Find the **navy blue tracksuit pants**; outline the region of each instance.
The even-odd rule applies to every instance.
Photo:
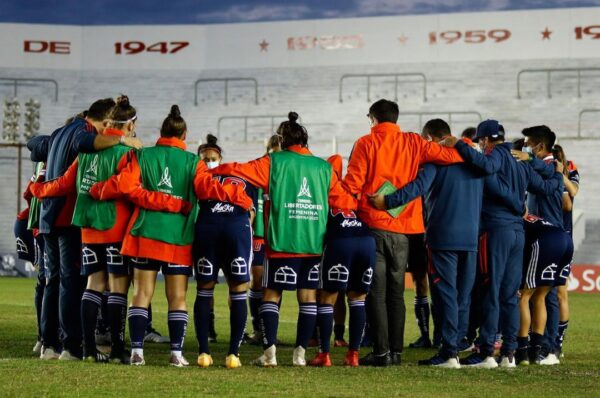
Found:
[[[467,333],[469,322],[470,297],[475,278],[477,253],[466,251],[429,250],[429,267],[428,271],[430,280],[431,292],[439,312],[441,324],[440,326],[442,338],[441,353],[446,358],[456,357],[458,353],[457,346],[460,341]]]
[[[525,240],[523,229],[507,228],[487,230],[480,240],[480,248],[479,265],[484,276],[484,283],[482,295],[482,323],[480,328],[481,346],[481,354],[493,355],[495,338],[499,327],[503,337],[502,354],[506,355],[514,352],[517,347],[516,338],[519,326],[519,314],[517,293],[521,282],[522,269]]]

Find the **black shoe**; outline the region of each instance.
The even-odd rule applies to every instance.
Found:
[[[427,337],[425,336],[421,336],[414,342],[409,344],[410,349],[411,348],[431,348],[432,346],[431,340]]]
[[[367,366],[386,367],[392,365],[392,360],[391,356],[389,352],[383,355],[376,355],[372,352],[363,357],[359,359],[359,366]]]
[[[400,352],[391,352],[390,355],[392,365],[400,365],[401,363],[401,357],[402,353]]]
[[[517,365],[526,366],[530,364],[530,358],[528,352],[528,347],[523,347],[525,348],[518,348],[515,353],[515,360]]]
[[[538,345],[536,346],[529,346],[528,351],[529,363],[532,364],[540,364],[541,361],[547,354],[542,353],[542,347]]]
[[[130,365],[130,361],[131,353],[127,350],[122,350],[119,352],[111,352],[109,359],[109,362],[112,363],[127,365]]]

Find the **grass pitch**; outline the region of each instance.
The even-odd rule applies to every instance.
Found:
[[[415,361],[433,355],[434,350],[405,349],[402,365],[388,368],[344,368],[341,364],[346,349],[332,348],[334,367],[325,369],[291,367],[292,344],[294,340],[297,311],[295,295],[288,293],[284,295],[279,336],[286,345],[278,349],[279,368],[270,369],[253,368],[247,364],[261,353],[259,347],[242,345],[241,358],[245,366],[235,370],[227,370],[224,366],[229,332],[226,290],[222,285],[217,287],[215,297],[218,343],[211,345],[215,366],[209,369],[200,369],[194,365],[184,369],[168,367],[168,344],[147,344],[145,348],[146,366],[142,367],[50,361],[40,361],[31,351],[36,337],[33,298],[34,279],[0,278],[0,397],[27,396],[197,396],[206,394],[224,396],[311,396],[334,397],[342,396],[385,397],[391,396],[412,397],[432,396],[443,397],[547,396],[554,397],[579,396],[600,396],[600,304],[597,295],[571,294],[571,320],[565,347],[565,357],[561,365],[554,367],[531,366],[509,370],[479,370],[473,369],[447,370],[418,367]],[[155,327],[166,335],[166,301],[160,285],[153,303]],[[407,291],[407,319],[406,344],[416,338],[417,330],[412,314],[412,291]],[[197,349],[192,322],[189,323],[184,353],[190,362],[195,363]],[[188,291],[188,306],[193,309],[193,293]],[[307,351],[307,360],[314,355],[315,349]]]

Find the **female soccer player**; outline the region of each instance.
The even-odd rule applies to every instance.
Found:
[[[211,318],[211,305],[214,301],[214,288],[218,278],[219,268],[225,274],[229,288],[230,320],[230,339],[229,350],[225,361],[226,367],[230,369],[240,367],[239,348],[243,337],[247,316],[247,307],[246,303],[248,283],[250,279],[249,270],[252,259],[252,232],[248,210],[227,201],[211,200],[204,200],[199,202],[200,208],[196,224],[196,235],[193,252],[197,285],[197,293],[194,309],[194,320],[199,348],[199,354],[197,362],[200,367],[210,367],[213,362],[209,348],[209,329]],[[210,170],[216,167],[222,162],[222,149],[217,143],[217,138],[209,133],[206,143],[200,146],[198,151],[202,160]],[[219,174],[213,174],[213,178],[223,186],[229,185],[242,187],[249,197],[256,199],[257,193],[255,188],[240,178]]]
[[[323,251],[323,240],[326,228],[329,205],[339,208],[355,209],[356,200],[345,192],[328,163],[312,154],[308,149],[308,135],[306,129],[297,122],[298,114],[290,111],[287,121],[281,123],[277,131],[280,136],[283,150],[244,164],[233,163],[220,166],[215,173],[238,176],[262,189],[269,195],[267,231],[267,260],[263,279],[264,293],[260,313],[264,334],[264,354],[252,363],[261,366],[277,366],[275,345],[279,320],[279,301],[283,290],[296,290],[299,306],[296,340],[292,364],[305,367],[305,350],[315,326],[317,313],[316,290],[318,286],[320,257]]]
[[[97,153],[81,154],[61,178],[42,184],[34,184],[32,190],[37,197],[42,198],[67,195],[75,190],[77,197],[72,223],[76,226],[82,227],[82,275],[87,277],[87,285],[81,301],[81,315],[84,340],[84,359],[97,362],[104,362],[110,359],[96,349],[95,338],[96,323],[103,293],[107,286],[110,291],[108,302],[108,319],[111,332],[111,348],[110,360],[118,363],[129,364],[129,356],[124,347],[124,335],[126,315],[127,296],[130,280],[128,265],[120,253],[121,244],[131,215],[131,206],[122,198],[104,202],[96,200],[90,195],[90,189],[94,183],[106,180],[123,169],[131,156],[129,146],[117,145]],[[109,136],[124,137],[135,136],[137,115],[136,109],[130,105],[128,96],[120,96],[110,114],[102,134]],[[150,192],[139,189],[130,193],[130,200],[158,210],[179,211],[183,204],[182,200],[155,192]]]
[[[334,306],[338,298],[338,294],[347,292],[350,315],[350,342],[344,365],[355,367],[359,365],[359,349],[366,322],[365,301],[373,276],[373,268],[375,264],[375,240],[367,226],[357,216],[354,211],[344,209],[332,208],[329,212],[323,257],[321,262],[319,292],[319,302],[317,310],[317,323],[320,334],[320,350],[314,359],[308,363],[312,366],[319,366],[328,367],[332,365],[330,357],[330,343],[334,318]],[[332,164],[335,175],[341,179],[342,173],[342,158],[338,155],[333,155],[327,160]]]
[[[197,199],[212,199],[226,200],[248,209],[252,204],[251,200],[235,186],[222,188],[218,183],[212,181],[211,175],[206,173],[206,165],[194,154],[186,151],[185,139],[187,134],[187,127],[177,105],[173,105],[169,114],[163,122],[156,146],[142,149],[132,157],[130,162],[123,171],[106,182],[95,185],[92,192],[94,196],[103,200],[134,192],[142,185],[151,192],[160,192],[181,198],[191,204],[182,208],[181,213],[167,213],[154,210],[145,205],[137,204],[126,232],[121,253],[132,258],[134,270],[134,295],[128,318],[132,348],[131,365],[144,365],[143,344],[148,318],[148,307],[154,292],[157,274],[160,269],[165,276],[168,307],[168,322],[171,345],[170,366],[183,367],[189,364],[182,354],[183,342],[188,319],[185,298],[188,278],[191,273],[194,226],[197,213]]]
[[[250,313],[252,320],[253,334],[247,338],[251,345],[259,345],[262,341],[262,332],[260,326],[259,308],[262,302],[263,294],[263,288],[262,283],[265,255],[265,238],[264,207],[263,190],[258,188],[258,199],[256,209],[256,213],[253,223],[253,256],[251,270],[251,282],[249,296],[249,301]],[[265,156],[275,152],[281,151],[281,147],[280,136],[275,134],[270,137],[267,143]]]

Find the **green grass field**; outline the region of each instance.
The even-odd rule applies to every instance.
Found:
[[[60,396],[67,395],[96,396],[190,396],[194,394],[211,394],[223,396],[315,396],[331,397],[344,396],[382,397],[393,396],[412,397],[431,396],[442,397],[549,396],[554,397],[577,396],[600,396],[600,315],[597,295],[573,294],[571,300],[572,314],[563,363],[555,367],[532,366],[508,370],[477,370],[473,369],[447,370],[418,367],[415,361],[432,355],[434,351],[405,349],[402,366],[384,368],[345,368],[341,365],[345,349],[333,348],[334,367],[325,369],[291,367],[291,344],[294,340],[297,309],[294,294],[285,294],[281,318],[280,337],[286,345],[278,350],[279,367],[271,370],[247,366],[234,370],[225,370],[224,363],[228,338],[228,312],[225,288],[217,287],[216,304],[218,343],[211,346],[216,366],[204,370],[192,365],[187,370],[167,367],[169,345],[147,344],[145,350],[146,366],[142,367],[50,361],[41,361],[31,352],[35,339],[35,315],[32,299],[35,280],[0,278],[0,397],[17,396]],[[166,301],[163,294],[158,294],[154,301],[155,327],[166,334]],[[412,291],[407,293],[408,312],[406,342],[412,341],[418,334],[412,314]],[[190,323],[184,352],[192,364],[196,362],[196,345],[192,323]],[[244,365],[260,354],[260,348],[242,345],[241,356]],[[189,292],[189,309],[193,304],[193,294]],[[309,359],[315,353],[312,348],[306,355]],[[160,285],[156,292],[164,291]]]

